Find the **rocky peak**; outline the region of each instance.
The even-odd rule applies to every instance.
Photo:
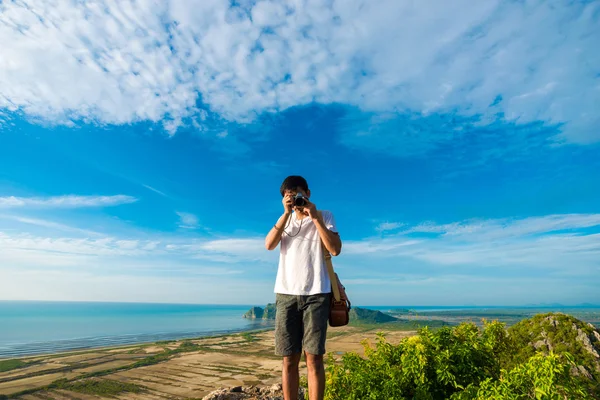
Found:
[[[526,347],[531,346],[537,351],[547,352],[551,351],[561,353],[565,351],[570,353],[575,358],[576,366],[570,371],[576,375],[583,376],[596,381],[600,381],[600,333],[594,325],[579,320],[572,316],[557,312],[538,315],[530,319],[524,320],[511,327],[509,331],[515,338],[522,348],[516,351],[528,356],[529,352]]]

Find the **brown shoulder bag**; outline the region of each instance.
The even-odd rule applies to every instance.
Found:
[[[332,261],[332,256],[323,243],[322,246],[328,272],[332,287],[332,293],[333,295],[331,299],[329,317],[329,326],[336,327],[347,325],[349,322],[349,312],[351,308],[351,303],[348,298],[344,287],[341,283],[338,276],[334,271]]]

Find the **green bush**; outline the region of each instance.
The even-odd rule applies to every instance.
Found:
[[[48,388],[67,390],[92,395],[99,395],[105,397],[113,397],[120,394],[128,392],[135,393],[140,393],[144,390],[140,386],[130,383],[117,381],[106,379],[89,379],[69,382],[65,379],[61,379],[52,383]]]
[[[27,363],[22,361],[18,359],[10,359],[6,360],[0,360],[0,372],[6,372],[15,369],[24,367],[28,365]]]
[[[327,366],[326,400],[346,400],[409,399],[422,400],[453,399],[557,399],[572,398],[585,399],[587,395],[583,383],[568,372],[575,364],[567,352],[560,354],[535,353],[523,363],[514,364],[512,354],[515,338],[510,336],[502,322],[485,322],[482,329],[471,323],[463,323],[453,328],[444,327],[433,332],[426,328],[419,330],[418,335],[406,338],[396,345],[387,342],[383,334],[379,334],[375,348],[364,342],[365,357],[352,352],[344,354],[338,361],[330,353]]]
[[[538,352],[524,364],[517,366],[510,371],[502,370],[500,379],[489,378],[482,382],[479,386],[471,385],[461,392],[455,394],[450,398],[454,400],[489,400],[522,399],[590,399],[591,397],[569,372],[572,359],[568,362],[564,362],[562,357],[553,353],[546,355]]]

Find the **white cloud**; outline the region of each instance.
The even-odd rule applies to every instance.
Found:
[[[1,270],[3,278],[0,282],[0,291],[3,299],[19,300],[98,301],[154,302],[216,304],[265,304],[273,301],[272,284],[269,280],[252,282],[255,291],[247,291],[249,281],[237,278],[235,274],[224,277],[224,272],[206,275],[190,276],[171,273],[165,276],[139,275],[130,275],[124,267],[119,273],[112,275],[103,275],[82,271],[43,270],[29,271],[18,269]]]
[[[48,220],[36,218],[0,214],[0,219],[10,220],[15,221],[22,224],[31,225],[49,229],[62,231],[75,232],[86,235],[95,236],[101,236],[101,234],[97,232],[85,229],[78,228],[73,226]]]
[[[206,240],[196,240],[183,243],[167,245],[169,250],[181,252],[193,258],[213,261],[218,262],[233,263],[266,262],[277,263],[278,252],[270,252],[265,249],[264,244],[264,239],[260,238],[233,238],[229,238]]]
[[[168,195],[161,191],[155,188],[145,184],[142,184],[142,186],[151,191],[160,195],[164,197],[169,197]]]
[[[94,257],[103,256],[131,256],[150,255],[142,247],[149,242],[133,241],[129,241],[107,236],[96,238],[64,237],[53,237],[37,236],[26,234],[10,234],[0,232],[0,248],[3,254],[0,257],[4,256],[12,250],[19,250],[37,253],[41,256],[54,253],[68,256],[73,255],[82,255]]]
[[[379,224],[378,224],[375,229],[379,232],[383,232],[395,230],[403,226],[404,225],[403,223],[393,222],[383,222]]]
[[[195,229],[199,227],[199,221],[197,216],[191,213],[181,212],[176,212],[180,219],[179,222],[179,226],[180,228],[189,229]]]
[[[264,267],[266,258],[256,257],[261,252],[270,256],[269,263],[276,266],[276,254],[267,252],[262,244],[255,249],[253,243],[259,244],[256,240],[239,238],[213,240],[184,238],[173,235],[150,237],[144,233],[133,237],[103,236],[93,238],[70,236],[37,235],[0,231],[0,299],[93,300],[122,301],[159,301],[244,304],[260,298],[270,302],[275,269]],[[97,290],[103,281],[111,290]],[[76,232],[78,228],[72,227],[70,232]]]
[[[483,268],[510,266],[552,270],[568,269],[585,274],[600,266],[600,233],[593,231],[586,232],[585,229],[600,227],[600,214],[562,214],[518,219],[506,219],[467,221],[439,225],[432,222],[424,223],[382,238],[348,242],[344,246],[344,251],[352,255],[396,259],[417,260],[440,266],[475,266]],[[419,236],[423,233],[434,234],[433,236]]]
[[[560,214],[537,217],[531,217],[519,219],[473,220],[464,222],[439,225],[431,222],[421,224],[407,230],[405,233],[415,232],[436,233],[440,233],[448,236],[463,237],[472,235],[480,240],[491,240],[499,238],[521,237],[527,235],[546,233],[565,230],[571,230],[592,227],[600,225],[600,214]]]
[[[401,231],[361,240],[344,240],[343,253],[334,259],[334,265],[356,304],[428,304],[478,302],[513,304],[538,301],[599,302],[597,291],[600,279],[600,214],[566,214],[539,217],[455,222],[447,224],[430,223],[400,227]],[[264,250],[264,237],[193,238],[162,234],[158,236],[147,233],[87,237],[32,234],[12,230],[0,232],[0,292],[5,299],[61,299],[126,301],[225,302],[247,303],[252,299],[271,300],[279,252]],[[109,292],[97,290],[98,282],[104,282],[112,288]],[[72,226],[70,232],[84,234]],[[53,228],[52,224],[42,222],[42,226]]]
[[[210,110],[226,120],[242,122],[252,120],[256,114],[314,102],[347,104],[378,113],[455,113],[465,116],[482,114],[487,122],[501,112],[507,120],[523,123],[539,120],[564,126],[565,137],[571,142],[586,143],[600,141],[600,116],[595,108],[600,100],[600,56],[596,49],[599,2],[475,2],[464,0],[451,2],[351,1],[265,1],[229,8],[229,2],[199,0],[74,2],[66,0],[33,0],[26,3],[12,2],[0,4],[3,22],[0,26],[0,108],[59,123],[74,119],[121,124],[144,120],[163,121],[168,131],[173,132],[190,117],[200,127],[208,112],[197,107],[198,95]]]
[[[114,206],[136,202],[136,198],[125,195],[103,196],[88,196],[69,195],[65,196],[45,197],[18,197],[12,196],[4,197],[0,197],[0,208],[34,207],[55,208],[70,208],[93,207],[101,207]]]

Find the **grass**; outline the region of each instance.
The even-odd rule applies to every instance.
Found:
[[[219,335],[194,339],[183,340],[177,348],[172,349],[166,348],[160,353],[149,355],[127,365],[82,374],[69,380],[63,378],[45,386],[28,389],[9,395],[0,395],[1,400],[54,389],[64,389],[84,393],[92,393],[97,394],[104,393],[108,394],[116,392],[120,393],[128,391],[137,392],[141,387],[100,378],[117,372],[129,370],[140,367],[154,365],[167,360],[180,353],[199,351],[223,353],[233,355],[247,355],[247,352],[231,349],[213,349],[211,344],[196,343],[195,340],[211,339],[217,337],[223,341],[218,343],[219,346],[230,344],[247,344],[261,340],[255,335],[273,329],[262,329],[236,334]],[[43,375],[49,373],[70,371],[88,366],[85,362],[80,364],[67,366],[49,370],[38,371],[26,375],[31,376]],[[3,371],[24,367],[31,364],[32,362],[17,360],[5,360],[0,362]],[[266,349],[250,353],[254,356],[272,359],[279,359],[280,357],[274,356],[271,350]],[[125,354],[134,354],[149,345],[138,345],[123,349]],[[229,372],[238,373],[250,373],[250,369],[242,368],[229,368]],[[49,355],[46,359],[65,357],[67,354]],[[161,345],[177,343],[175,341],[162,341],[151,345],[163,344]],[[70,354],[81,354],[95,352],[105,352],[96,350],[84,352],[78,352]],[[241,340],[228,342],[227,339],[233,339],[237,336]],[[271,375],[261,373],[261,379]]]
[[[38,392],[56,389],[60,389],[89,394],[93,394],[109,396],[125,392],[131,392],[138,393],[146,389],[137,385],[105,379],[89,379],[95,378],[125,369],[130,369],[130,365],[124,367],[84,374],[77,378],[70,380],[63,378],[57,380],[47,385],[40,387],[23,390],[12,394],[9,397],[5,395],[0,395],[0,400],[11,399]]]
[[[29,365],[29,363],[23,361],[18,359],[9,359],[7,360],[1,360],[0,363],[0,372],[5,372],[20,368],[22,368]]]
[[[143,387],[130,383],[122,382],[106,379],[87,379],[85,380],[71,381],[63,380],[59,380],[52,383],[49,387],[51,389],[59,389],[92,395],[97,395],[105,397],[112,397],[126,392],[137,393],[144,391]]]
[[[241,334],[241,337],[245,339],[248,342],[253,342],[259,339],[256,338],[256,337],[249,332],[245,332]]]
[[[90,379],[97,378],[117,372],[160,363],[169,359],[176,354],[201,350],[208,351],[216,351],[206,346],[199,345],[190,340],[184,340],[176,349],[166,349],[162,352],[157,354],[151,355],[131,364],[123,366],[84,374],[72,380],[60,379],[46,386],[24,390],[20,392],[11,394],[12,398],[45,390],[60,389],[64,389],[84,393],[112,395],[115,393],[130,392],[137,392],[142,389],[135,385],[113,381],[105,379]],[[6,371],[23,367],[29,364],[20,360],[11,360],[13,359],[0,362],[1,371]],[[255,337],[248,333],[240,343],[245,343],[250,340],[254,341]],[[73,370],[73,366],[59,368],[56,370]],[[42,371],[29,375],[35,375],[48,373],[48,371]],[[10,398],[4,395],[0,395],[0,400]],[[140,349],[135,347],[128,351]],[[234,352],[240,354],[244,354],[241,352]]]
[[[209,364],[204,366],[205,369],[208,369],[213,371],[230,373],[237,374],[243,374],[252,375],[256,374],[256,369],[245,368],[243,367],[238,367],[227,365],[219,365]]]

